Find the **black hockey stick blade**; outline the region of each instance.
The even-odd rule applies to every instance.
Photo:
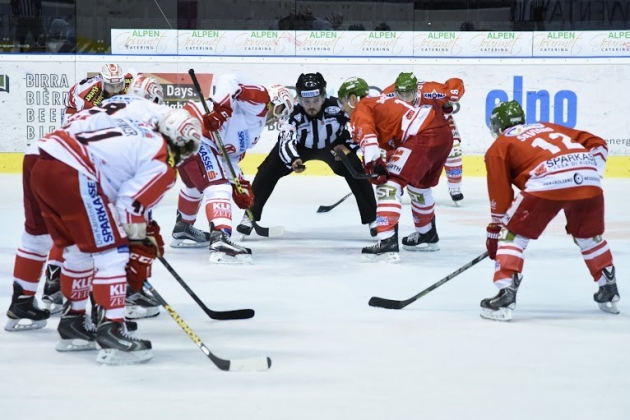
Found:
[[[255,317],[255,311],[252,309],[242,309],[226,311],[215,311],[207,307],[168,262],[162,257],[158,255],[158,258],[163,265],[198,305],[211,319],[218,320],[234,320],[249,319]]]
[[[370,306],[397,310],[405,307],[419,299],[468,269],[484,259],[489,255],[486,251],[455,271],[414,296],[406,300],[395,300],[378,297],[372,297],[368,303]]]
[[[325,206],[327,205],[320,205],[316,212],[319,213],[329,212],[343,202],[352,195],[352,192],[346,195],[341,199],[335,203],[331,205]]]
[[[352,177],[356,179],[371,179],[375,178],[379,176],[378,174],[371,174],[360,173],[353,167],[346,154],[341,148],[345,146],[339,145],[332,150],[336,153],[335,154],[340,160],[346,168]]]
[[[220,370],[227,371],[245,371],[249,372],[258,371],[267,371],[271,366],[271,360],[269,357],[261,356],[244,359],[235,359],[229,360],[223,359],[213,354],[182,318],[179,315],[165,300],[146,279],[144,285],[165,309],[169,314],[177,323],[188,336],[198,347]]]

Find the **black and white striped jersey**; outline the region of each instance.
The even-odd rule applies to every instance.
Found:
[[[309,116],[301,105],[297,104],[288,119],[280,128],[278,140],[280,157],[287,167],[291,167],[292,162],[300,158],[298,148],[317,149],[331,149],[332,145],[345,144],[351,149],[358,147],[352,141],[347,128],[349,118],[338,105],[337,98],[332,97],[326,99],[319,114],[313,118]]]

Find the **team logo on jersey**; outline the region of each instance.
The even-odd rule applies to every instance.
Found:
[[[210,158],[210,154],[207,147],[203,146],[201,148],[200,146],[198,153],[205,167],[207,172],[209,172],[214,169],[212,159]]]
[[[434,89],[433,91],[429,92],[423,93],[423,97],[426,99],[442,99],[446,97],[446,94],[438,92]]]
[[[330,106],[325,109],[325,113],[331,115],[336,115],[341,113],[341,108],[340,108],[337,106]]]
[[[506,136],[517,136],[521,134],[525,131],[527,130],[527,126],[522,125],[518,125],[513,127],[512,127],[505,131],[504,134]]]
[[[104,203],[101,197],[98,193],[98,184],[94,181],[89,179],[81,173],[80,178],[80,186],[81,194],[86,212],[88,217],[95,243],[100,248],[114,243],[114,236],[112,226]]]
[[[411,150],[404,148],[398,148],[395,152],[390,158],[387,163],[387,170],[392,174],[400,174],[402,171],[411,153]]]
[[[234,145],[230,144],[226,145],[225,144],[225,149],[227,154],[235,154],[237,151]]]
[[[243,131],[239,131],[237,134],[239,142],[239,146],[241,152],[247,150],[247,145],[249,142],[249,131],[245,130]]]
[[[96,85],[95,84],[88,92],[83,99],[87,102],[92,103],[96,103],[98,100],[99,104],[102,100],[102,94],[101,89]]]
[[[584,178],[580,173],[576,173],[573,178],[575,183],[578,185],[582,184],[584,182]]]

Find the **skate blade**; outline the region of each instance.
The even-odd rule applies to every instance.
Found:
[[[512,320],[512,309],[508,308],[501,308],[497,310],[493,310],[485,308],[482,308],[482,312],[480,314],[481,317],[485,319],[498,321],[505,322]]]
[[[403,249],[413,252],[432,252],[439,251],[440,249],[437,243],[432,244],[428,243],[423,243],[415,246],[407,245],[402,245]]]
[[[100,349],[97,355],[96,361],[98,364],[114,366],[139,364],[145,363],[152,359],[153,355],[151,349],[127,352],[116,349]]]
[[[143,307],[139,305],[130,305],[125,307],[126,311],[125,314],[125,318],[130,319],[141,319],[157,317],[160,313],[160,308],[156,306],[157,307]]]
[[[225,253],[216,251],[210,253],[209,262],[215,264],[252,264],[252,259],[251,255],[247,254],[239,254],[235,256],[230,256]]]
[[[607,313],[616,314],[620,314],[620,312],[615,302],[605,302],[601,303],[598,303],[599,309]]]
[[[197,242],[187,239],[173,239],[173,240],[170,245],[171,247],[176,248],[201,248],[208,247],[210,243],[209,241],[203,242]]]
[[[8,332],[14,332],[25,331],[29,330],[40,329],[46,326],[47,322],[46,320],[15,319],[9,318],[4,328]]]
[[[383,262],[395,264],[400,262],[400,257],[398,252],[387,252],[380,254],[362,254],[362,262],[369,263]]]
[[[82,339],[60,339],[56,344],[55,349],[61,352],[84,351],[96,350],[96,342]]]
[[[455,207],[461,207],[461,202],[459,201],[455,201],[453,202]]]

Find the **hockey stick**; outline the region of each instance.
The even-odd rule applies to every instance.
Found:
[[[390,309],[401,309],[405,307],[431,292],[445,283],[468,269],[484,259],[489,255],[485,252],[478,256],[455,271],[409,299],[401,301],[388,299],[377,297],[372,297],[368,303],[370,306]]]
[[[346,195],[341,199],[335,203],[331,205],[327,206],[324,205],[320,205],[316,212],[319,213],[329,212],[343,202],[352,195],[352,192]]]
[[[165,309],[190,338],[200,349],[220,370],[227,371],[267,371],[271,366],[271,360],[269,357],[261,356],[243,359],[226,360],[218,357],[211,352],[200,339],[179,315],[164,299],[146,279],[144,285]]]
[[[259,236],[268,237],[277,237],[282,236],[285,232],[284,226],[276,226],[269,228],[263,227],[257,224],[250,209],[246,209],[245,211],[252,224],[254,229]],[[239,194],[243,193],[242,187],[233,167],[218,131],[215,131],[216,142],[227,165],[235,187]],[[189,74],[199,97],[206,114],[210,112],[209,108],[206,101],[197,78],[193,69],[189,69]]]
[[[333,148],[335,154],[343,164],[346,168],[352,177],[356,179],[370,179],[375,178],[379,176],[378,174],[371,174],[360,173],[353,167],[346,154],[341,148],[345,146],[339,145]]]
[[[249,319],[254,317],[255,313],[254,309],[243,309],[227,311],[215,311],[208,308],[186,283],[166,260],[162,256],[157,257],[164,266],[200,307],[209,317],[215,320],[232,320]]]

